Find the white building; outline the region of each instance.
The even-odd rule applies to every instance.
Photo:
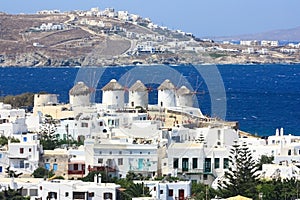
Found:
[[[40,158],[42,151],[43,151],[36,134],[27,134],[29,135],[22,136],[21,142],[19,143],[9,143],[7,152],[8,164],[11,168],[11,170],[15,170],[19,173],[21,172],[24,174],[32,174],[34,170],[38,168],[38,163],[39,165]]]
[[[191,195],[191,181],[176,181],[172,182],[164,181],[134,181],[135,184],[143,184],[147,187],[148,187],[152,198],[157,199],[166,200],[183,199],[187,199],[192,196]]]
[[[146,176],[153,177],[157,175],[158,163],[157,144],[150,140],[138,139],[132,139],[106,140],[103,139],[99,140],[95,138],[90,140],[86,139],[85,141],[86,163],[85,161],[86,169],[86,174],[91,170],[107,170],[111,176],[115,176],[119,178],[124,178],[129,171],[132,171],[136,173],[140,173]]]
[[[78,141],[87,137],[92,137],[96,136],[100,138],[107,138],[111,136],[107,136],[110,125],[112,125],[112,121],[108,120],[111,119],[106,114],[105,118],[104,116],[100,116],[100,114],[94,113],[80,113],[73,119],[60,120],[60,124],[57,125],[56,130],[54,134],[59,136],[59,139],[66,140],[66,141],[71,140],[73,140]],[[111,117],[114,118],[114,125],[116,121],[115,117]]]
[[[171,81],[167,79],[158,87],[158,105],[161,107],[175,107],[176,105],[175,95],[176,93],[176,89],[174,85]]]
[[[268,46],[275,47],[279,46],[279,41],[272,41],[266,40],[262,40],[261,42],[261,46]]]
[[[248,46],[252,46],[259,45],[259,42],[256,40],[241,40],[240,43],[240,45]]]
[[[196,130],[177,128],[179,129],[174,128],[170,134],[173,141],[167,148],[167,163],[163,163],[163,165],[167,164],[168,168],[167,174],[171,174],[173,176],[177,176],[191,180],[207,184],[211,184],[215,178],[215,177],[223,175],[225,170],[227,170],[229,166],[229,158],[231,145],[234,143],[234,140],[238,140],[238,132],[232,128],[226,127],[208,127],[206,128],[197,128]]]
[[[5,173],[5,169],[8,167],[9,163],[8,157],[7,148],[5,145],[4,147],[0,147],[0,177],[4,177],[8,174]]]
[[[147,108],[148,106],[148,91],[144,84],[140,81],[138,79],[129,89],[129,106],[133,108],[138,107]]]
[[[267,140],[256,138],[257,139],[249,138],[241,138],[240,141],[246,142],[247,145],[252,152],[254,159],[259,160],[262,155],[273,156],[274,156],[274,163],[276,164],[280,164],[283,162],[287,162],[287,164],[292,163],[296,164],[300,164],[300,146],[299,144],[300,140],[300,136],[295,136],[290,134],[288,135],[284,135],[284,131],[282,127],[281,129],[276,129],[276,131],[275,135],[269,136]]]
[[[124,96],[125,90],[124,92],[124,87],[119,84],[115,79],[112,79],[109,83],[102,88],[103,94],[102,99],[102,103],[106,105],[110,110],[112,108],[117,109],[123,109],[124,107]]]
[[[22,189],[21,191],[21,195],[25,197],[25,196],[29,196],[30,198],[30,200],[36,200],[36,199],[38,196],[39,185],[45,180],[41,178],[0,178],[0,191],[8,190],[9,188],[14,189]]]
[[[267,179],[278,179],[279,177],[282,179],[289,179],[294,178],[299,181],[300,177],[300,171],[299,167],[291,163],[289,164],[286,162],[281,163],[283,164],[263,164],[262,169],[260,173],[260,178]]]
[[[73,108],[78,107],[82,107],[91,105],[90,104],[90,95],[91,91],[89,87],[83,82],[78,82],[69,92],[70,104]]]
[[[85,182],[73,180],[60,180],[44,181],[39,185],[38,196],[43,200],[48,200],[48,198],[53,199],[61,200],[78,199],[86,199],[90,200],[95,199],[102,199],[119,200],[119,190],[120,186],[113,183],[101,183],[101,178],[95,178],[95,182]]]
[[[7,137],[9,136],[11,137],[16,134],[17,135],[28,132],[27,131],[27,126],[25,122],[25,110],[23,109],[12,109],[11,105],[0,102],[0,135],[3,135]]]

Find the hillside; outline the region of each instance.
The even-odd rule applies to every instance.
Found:
[[[125,11],[116,11],[113,9],[106,9],[103,11],[96,9],[92,9],[88,11],[73,11],[61,13],[50,11],[44,11],[37,14],[23,14],[15,15],[0,13],[0,66],[97,66],[120,65],[130,65],[139,63],[148,64],[190,64],[211,63],[215,64],[256,63],[300,63],[299,45],[296,47],[284,49],[280,47],[266,46],[263,47],[259,46],[250,47],[232,44],[219,44],[209,40],[204,40],[194,37],[192,33],[186,33],[180,30],[171,30],[166,27],[162,27],[152,23],[150,19],[144,19],[137,15],[131,14]]]
[[[0,65],[5,66],[72,66],[97,65],[95,66],[122,64],[132,64],[136,59],[141,60],[145,60],[148,55],[135,55],[138,43],[143,44],[143,41],[147,42],[154,37],[160,37],[166,40],[170,40],[174,35],[164,30],[162,35],[160,30],[154,31],[143,25],[144,21],[140,20],[135,23],[123,21],[116,18],[112,18],[105,16],[81,16],[76,13],[58,13],[56,14],[15,15],[4,14],[0,14]],[[173,59],[174,55],[166,52],[162,57]],[[175,39],[189,40],[190,38],[183,36]],[[164,59],[159,56],[157,62],[164,62]],[[129,33],[135,36],[129,37],[125,35]]]

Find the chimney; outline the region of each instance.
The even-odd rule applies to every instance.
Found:
[[[101,174],[95,174],[94,177],[94,183],[99,184],[101,184]]]
[[[284,134],[283,128],[281,128],[280,131],[280,135],[283,136]]]

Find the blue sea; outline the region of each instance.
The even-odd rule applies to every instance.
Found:
[[[234,121],[238,121],[241,130],[262,136],[274,134],[276,128],[284,127],[286,134],[300,135],[300,65],[292,65],[271,64],[267,65],[220,65],[216,67],[219,77],[214,74],[204,77],[198,71],[212,69],[205,65],[195,67],[191,65],[169,66],[167,71],[159,72],[156,70],[144,72],[134,72],[134,66],[107,67],[102,71],[95,70],[82,72],[82,68],[63,67],[55,68],[46,67],[42,68],[25,67],[23,68],[14,67],[0,68],[0,96],[15,95],[27,92],[32,92],[36,93],[43,91],[59,94],[59,98],[60,102],[68,103],[68,93],[75,83],[83,77],[92,83],[95,93],[95,102],[101,102],[101,88],[112,79],[123,80],[123,85],[128,87],[133,83],[128,75],[124,79],[124,74],[131,74],[138,73],[140,76],[148,78],[146,84],[149,89],[150,104],[157,102],[157,93],[156,89],[160,80],[158,77],[163,74],[164,78],[168,76],[174,77],[178,75],[177,80],[174,84],[179,87],[181,82],[188,81],[195,92],[199,105],[203,113],[207,115],[213,115],[212,110],[213,101],[222,100],[222,98],[213,99],[211,86],[208,79],[214,80],[218,79],[217,84],[222,83],[225,95],[223,100],[226,104],[226,120]]]

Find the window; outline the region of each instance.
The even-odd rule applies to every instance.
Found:
[[[53,199],[51,198],[57,199],[57,192],[48,192],[48,195],[49,199]]]
[[[223,168],[226,169],[230,168],[229,167],[229,159],[228,158],[224,158],[223,163],[224,161],[223,166]]]
[[[2,154],[0,154],[0,160],[2,158]]]
[[[208,179],[208,175],[206,174],[203,175],[203,180],[207,180]]]
[[[65,192],[65,197],[68,197],[69,195],[69,193],[67,192]]]
[[[221,138],[221,130],[218,130],[218,140],[222,139]]]
[[[45,168],[48,170],[50,170],[50,163],[45,163]]]
[[[119,158],[118,161],[118,165],[123,165],[123,158]]]
[[[110,151],[109,153],[111,156],[112,152],[112,151]]]
[[[168,194],[168,196],[173,196],[173,189],[169,189]]]
[[[23,137],[23,142],[27,142],[27,137]]]
[[[21,195],[23,196],[27,196],[27,189],[22,188],[24,189],[21,190]]]
[[[188,171],[189,167],[189,159],[187,158],[183,158],[182,161],[182,171]]]
[[[288,150],[288,154],[290,157],[291,153],[291,149]]]
[[[154,186],[153,191],[156,191],[156,186]]]
[[[31,152],[31,148],[29,148],[29,152]]]
[[[204,168],[204,172],[211,172],[211,158],[205,158]]]
[[[174,169],[178,168],[179,164],[178,162],[178,158],[173,158],[173,167]]]
[[[103,121],[100,121],[99,124],[99,126],[103,126]]]
[[[74,164],[73,167],[74,170],[78,170],[78,164]]]
[[[112,193],[104,193],[103,197],[104,195],[104,199],[113,199],[113,197]]]
[[[94,197],[95,196],[94,192],[90,192],[89,195],[89,197]]]
[[[197,158],[193,158],[192,163],[193,169],[198,168],[198,165],[197,167],[198,163],[198,159]]]
[[[119,154],[122,154],[122,151],[119,151]]]
[[[25,163],[25,168],[29,168],[29,163]]]
[[[163,194],[163,190],[160,190],[160,194]]]
[[[0,174],[3,170],[3,167],[1,165],[0,168]]]
[[[36,189],[30,189],[29,191],[29,195],[32,196],[38,196],[38,190]]]
[[[102,158],[98,158],[98,162],[99,164],[103,164],[103,159]]]
[[[214,168],[216,169],[220,168],[220,158],[215,158],[214,161]]]
[[[58,167],[58,164],[54,163],[53,166],[53,171],[57,171]]]
[[[20,148],[19,151],[20,149],[20,154],[23,154],[24,152],[24,148]]]
[[[85,199],[85,192],[73,192],[73,199]]]
[[[88,127],[88,123],[84,122],[82,122],[81,125],[81,127],[86,127],[87,128]]]

